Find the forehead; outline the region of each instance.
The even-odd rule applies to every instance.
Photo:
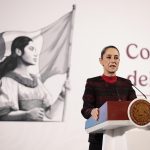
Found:
[[[117,49],[113,48],[110,48],[106,49],[106,50],[104,54],[105,55],[119,55],[119,53]]]
[[[30,41],[27,46],[30,47],[28,46],[33,46],[34,48],[34,44],[33,41]]]
[[[29,41],[24,48],[24,51],[26,49],[30,49],[32,46],[34,48],[35,47],[33,41]]]

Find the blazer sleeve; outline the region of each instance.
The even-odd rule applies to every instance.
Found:
[[[87,119],[91,117],[91,113],[92,109],[96,106],[94,105],[95,103],[95,96],[93,82],[89,79],[88,78],[85,86],[85,90],[83,96],[82,100],[83,98],[83,106],[81,110],[81,115],[82,113],[83,117]]]
[[[132,86],[132,84],[130,80],[128,80],[129,84],[129,89],[128,96],[128,100],[131,101],[135,99],[136,97],[137,99],[136,93]]]

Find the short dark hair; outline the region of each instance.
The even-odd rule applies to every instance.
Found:
[[[119,52],[118,48],[112,45],[111,45],[104,47],[101,52],[101,58],[103,58],[103,56],[108,48],[113,48],[117,50],[118,52],[119,54]]]

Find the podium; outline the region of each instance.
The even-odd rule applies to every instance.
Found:
[[[101,106],[99,110],[100,111],[99,115],[99,119],[97,121],[92,118],[92,117],[87,120],[85,124],[85,130],[89,133],[104,133],[103,138],[103,146],[102,150],[150,150],[150,133],[149,126],[143,127],[142,128],[138,127],[137,127],[129,120],[128,115],[128,106],[129,106],[131,102],[129,101],[108,101]]]

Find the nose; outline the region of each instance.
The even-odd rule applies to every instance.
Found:
[[[115,59],[112,57],[110,61],[113,62],[115,62]]]
[[[38,55],[37,49],[35,47],[34,52],[34,56],[37,57]]]

